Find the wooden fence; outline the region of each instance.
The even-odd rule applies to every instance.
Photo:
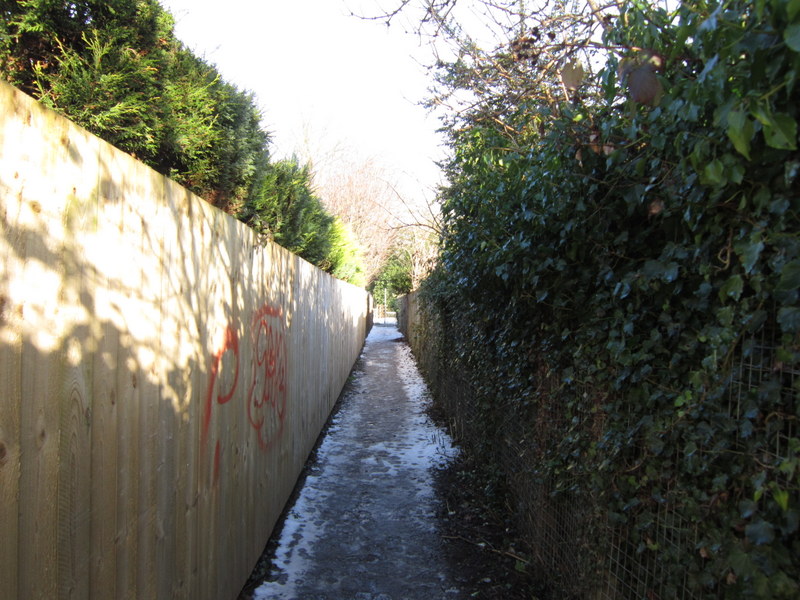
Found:
[[[216,599],[235,598],[258,558],[362,346],[367,326],[369,300],[365,291],[332,278],[277,245],[260,245],[251,230],[172,182],[7,85],[0,82],[0,470],[0,598],[163,598]]]

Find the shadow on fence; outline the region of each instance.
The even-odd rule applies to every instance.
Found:
[[[0,578],[3,598],[235,598],[253,567],[362,346],[369,323],[370,298],[366,292],[337,280],[274,244],[260,245],[252,230],[7,85],[0,83],[0,257],[0,532]]]

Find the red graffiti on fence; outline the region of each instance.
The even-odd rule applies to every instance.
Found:
[[[248,395],[248,418],[251,425],[258,433],[258,441],[261,449],[267,451],[282,434],[285,415],[287,387],[286,377],[287,371],[285,339],[281,309],[264,305],[254,316],[252,324],[253,344],[255,360],[252,364],[252,377]],[[266,417],[272,413],[278,418],[270,419]]]
[[[228,325],[226,329],[225,337],[223,345],[217,352],[212,355],[210,370],[210,379],[207,392],[205,406],[203,421],[203,433],[206,434],[210,423],[214,387],[219,374],[222,359],[226,352],[231,351],[235,359],[235,374],[229,391],[225,395],[217,394],[217,404],[224,404],[228,403],[233,395],[237,386],[239,369],[239,345],[238,334],[234,328]]]
[[[255,312],[251,320],[250,337],[253,357],[248,374],[247,409],[248,422],[256,433],[259,447],[267,452],[282,435],[285,417],[287,393],[287,356],[283,313],[281,308],[265,304]],[[207,444],[214,404],[225,405],[232,400],[237,389],[241,362],[240,341],[236,326],[228,323],[223,343],[212,355],[210,360],[209,379],[203,414],[201,443],[204,448]],[[218,390],[215,398],[215,386],[219,387],[218,381],[223,367],[223,358],[229,352],[231,356],[226,364],[233,364],[234,374],[228,390]],[[218,478],[220,455],[220,445],[218,440],[214,452],[214,481]]]

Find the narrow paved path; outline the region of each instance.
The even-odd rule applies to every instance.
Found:
[[[253,593],[255,599],[316,600],[456,600],[465,597],[446,563],[435,518],[440,505],[434,492],[433,469],[445,465],[454,452],[448,435],[433,424],[426,414],[427,392],[407,345],[400,342],[400,334],[394,326],[375,324],[327,432],[307,470],[307,476],[293,506],[289,510],[277,539],[267,580]]]

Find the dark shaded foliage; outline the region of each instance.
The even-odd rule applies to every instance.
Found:
[[[639,556],[653,556],[662,571],[658,594],[674,598],[685,585],[699,597],[794,598],[800,593],[800,496],[798,482],[800,363],[800,225],[797,77],[800,66],[800,2],[777,0],[685,3],[672,14],[643,2],[623,2],[620,15],[606,19],[607,66],[572,99],[548,103],[546,94],[495,97],[451,127],[453,152],[443,210],[445,229],[440,266],[426,286],[425,297],[442,319],[448,358],[470,381],[487,459],[499,464],[512,424],[523,422],[533,438],[547,421],[549,436],[530,440],[530,478],[592,513],[592,565],[602,563],[610,531],[622,527]],[[658,544],[658,518],[667,511],[675,515],[684,545]]]

